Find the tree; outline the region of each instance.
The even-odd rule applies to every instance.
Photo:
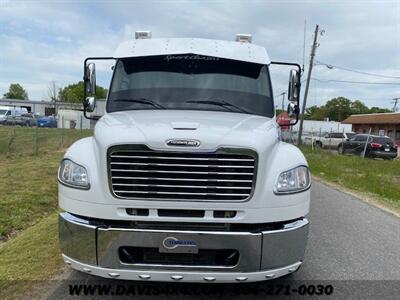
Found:
[[[28,94],[24,88],[19,84],[17,83],[12,83],[14,84],[10,84],[9,90],[8,92],[4,94],[4,98],[15,99],[23,100],[28,99]]]
[[[313,120],[319,120],[321,121],[327,118],[329,118],[327,114],[327,110],[325,105],[323,105],[318,108],[318,109],[313,115]]]
[[[363,102],[359,100],[356,100],[352,102],[350,106],[351,110],[351,114],[365,114],[369,113],[370,110],[369,109]]]
[[[370,108],[369,113],[384,113],[393,112],[389,109],[376,107],[371,107],[371,110]]]
[[[83,81],[80,81],[80,82],[73,84],[67,86],[59,90],[58,97],[60,101],[66,102],[79,103],[83,101]],[[106,98],[107,93],[106,89],[100,86],[96,86],[96,98]]]
[[[337,121],[341,122],[342,121],[348,117],[351,113],[351,100],[348,99],[344,97],[338,97],[330,100],[325,104],[326,110],[326,117],[329,117],[330,120]]]
[[[306,107],[305,115],[306,116],[304,116],[306,120],[315,120],[315,114],[318,112],[319,108],[319,107],[315,105],[307,108]]]
[[[361,100],[356,100],[352,101],[344,97],[339,97],[329,100],[325,105],[319,106],[315,105],[307,108],[305,114],[305,119],[312,120],[324,120],[325,118],[329,118],[329,120],[341,122],[349,116],[354,114],[358,114],[379,113],[391,112],[391,110],[385,108],[373,107],[370,110]]]
[[[50,101],[54,103],[58,101],[59,99],[59,90],[60,90],[57,85],[55,81],[50,81],[48,87],[47,94]]]

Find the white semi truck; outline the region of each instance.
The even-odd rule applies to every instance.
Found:
[[[136,38],[122,43],[113,57],[87,58],[84,63],[84,113],[87,118],[95,106],[95,66],[92,60],[113,59],[115,63],[107,100],[105,115],[98,120],[92,137],[81,139],[69,148],[60,164],[59,173],[59,206],[63,211],[59,217],[59,238],[65,263],[77,270],[102,277],[144,281],[219,282],[263,281],[296,272],[302,263],[307,242],[311,179],[307,162],[299,149],[280,140],[280,131],[276,121],[269,67],[273,64],[291,67],[289,81],[289,114],[297,123],[300,91],[300,66],[296,64],[270,61],[265,48],[252,44],[250,35],[237,35],[236,41],[226,41],[190,38],[152,39],[150,32],[136,32]]]

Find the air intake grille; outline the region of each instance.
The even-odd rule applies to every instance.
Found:
[[[131,146],[116,146],[109,149],[108,154],[108,162],[111,190],[117,198],[134,199],[201,201],[244,201],[250,198],[255,185],[256,159],[256,153],[250,150],[236,149],[221,149],[215,152],[183,152],[161,151],[152,150],[144,146],[129,145]]]

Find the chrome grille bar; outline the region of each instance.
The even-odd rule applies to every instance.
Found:
[[[219,168],[228,168],[226,167],[233,168],[254,168],[254,166],[245,166],[225,165],[204,165],[184,164],[174,164],[154,163],[148,163],[122,162],[111,162],[112,165],[129,165],[148,166],[166,166],[185,167],[193,167],[212,168],[210,167]]]
[[[118,183],[114,183],[113,186],[122,186],[141,187],[165,187],[184,188],[191,188],[195,189],[199,188],[206,189],[251,189],[251,187],[225,186],[208,186],[210,185],[204,186],[199,186],[193,185],[195,186],[187,185],[173,185],[153,184],[128,184]]]
[[[184,174],[188,174],[192,173],[193,174],[211,174],[230,175],[237,175],[239,174],[238,173],[226,172],[211,172],[213,171],[208,172],[204,171],[206,172],[190,171],[191,170],[185,171],[179,171],[159,170],[138,170],[116,169],[111,169],[111,171],[120,172],[138,172],[157,173],[169,173]],[[248,175],[253,175],[253,173],[241,173],[238,175]]]
[[[110,187],[112,192],[116,197],[124,199],[132,199],[195,201],[223,201],[228,202],[247,201],[251,196],[255,186],[257,159],[256,153],[250,150],[236,149],[223,149],[213,152],[186,152],[152,150],[142,145],[124,145],[111,147],[108,152],[108,170],[110,178]]]
[[[203,193],[183,192],[170,192],[150,191],[129,191],[117,190],[114,192],[123,193],[135,193],[156,194],[169,194],[173,195],[177,194],[184,195],[207,195],[234,196],[249,196],[249,194],[236,194],[216,193]]]
[[[136,177],[133,179],[140,180],[156,180],[179,181],[200,181],[219,182],[252,182],[252,180],[245,180],[225,179],[204,179],[184,178],[171,178],[153,177]],[[113,179],[125,179],[129,180],[133,178],[132,177],[114,176]]]
[[[175,160],[197,160],[216,161],[254,161],[254,159],[244,159],[224,158],[209,158],[189,157],[174,157],[150,156],[152,157],[146,156],[141,156],[113,155],[113,158],[131,158],[152,159],[156,159]]]

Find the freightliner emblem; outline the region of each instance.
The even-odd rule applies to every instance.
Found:
[[[169,146],[189,147],[199,147],[201,143],[197,140],[185,139],[170,139],[166,141],[166,144]]]

